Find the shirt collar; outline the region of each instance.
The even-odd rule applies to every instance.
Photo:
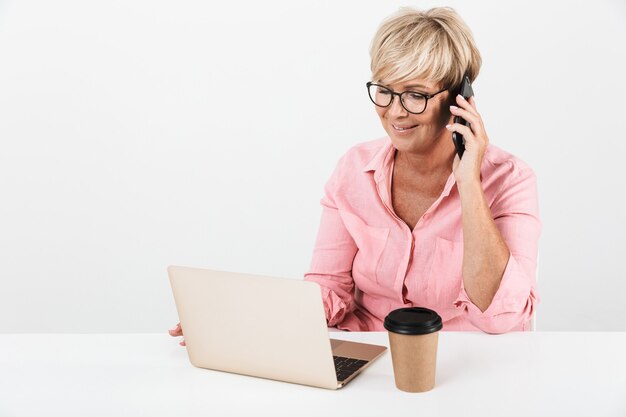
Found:
[[[364,166],[364,172],[374,172],[374,178],[376,183],[378,183],[386,178],[386,174],[392,162],[395,155],[395,149],[392,145],[391,141],[388,137],[383,146],[378,150],[370,161]],[[452,172],[448,178],[441,196],[444,197],[448,196],[452,188],[456,183],[455,177]]]
[[[376,152],[371,160],[364,167],[363,171],[366,172],[374,171],[374,179],[378,182],[384,178],[385,168],[388,168],[392,161],[395,154],[395,148],[393,148],[391,140],[387,138],[383,146]]]

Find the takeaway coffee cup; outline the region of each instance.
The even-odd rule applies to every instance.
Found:
[[[435,382],[436,362],[438,339],[438,333],[442,328],[442,321],[440,316],[434,311],[426,308],[415,307],[398,309],[389,313],[385,319],[384,326],[388,331],[394,372],[395,383],[398,389],[408,392],[424,392],[433,389]]]

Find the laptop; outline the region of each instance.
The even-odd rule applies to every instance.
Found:
[[[329,389],[339,389],[354,378],[385,352],[387,347],[354,342],[330,339],[319,284],[308,281],[176,266],[169,266],[168,273],[191,364],[197,367]]]

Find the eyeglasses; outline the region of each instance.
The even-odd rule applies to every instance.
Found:
[[[395,92],[389,88],[372,82],[368,82],[366,84],[371,101],[377,106],[382,107],[387,107],[391,105],[395,96],[399,96],[403,108],[408,112],[414,114],[419,114],[425,112],[428,100],[441,93],[447,90],[447,88],[433,94],[427,95],[411,91],[407,91],[400,93]]]

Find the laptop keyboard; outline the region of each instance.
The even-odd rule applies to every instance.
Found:
[[[345,357],[339,356],[333,356],[336,371],[337,379],[340,382],[345,380],[358,370],[365,365],[368,361]]]

